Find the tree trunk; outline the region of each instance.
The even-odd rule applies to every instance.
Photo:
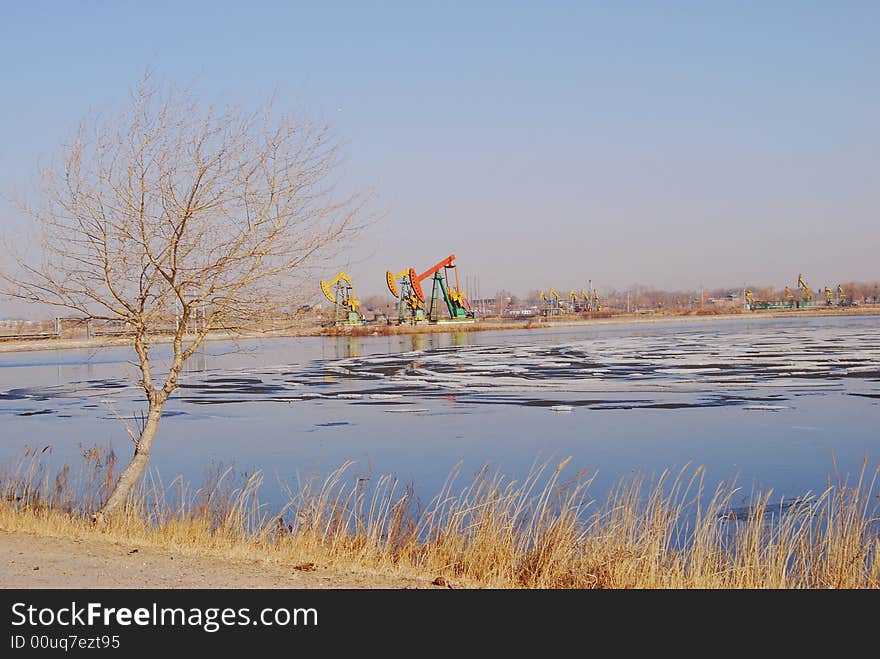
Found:
[[[148,415],[131,460],[121,474],[109,498],[103,507],[95,516],[95,521],[99,522],[123,509],[133,489],[140,479],[148,464],[152,445],[159,423],[164,405],[166,400],[150,400]]]

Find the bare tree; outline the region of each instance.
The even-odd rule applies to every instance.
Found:
[[[40,257],[20,260],[17,272],[4,274],[9,294],[18,298],[71,309],[93,319],[124,321],[130,330],[149,410],[140,428],[128,431],[134,444],[133,455],[98,517],[108,516],[122,508],[146,468],[165,404],[177,387],[182,366],[212,330],[231,327],[244,318],[252,318],[290,304],[296,276],[318,262],[357,230],[363,204],[359,196],[338,200],[332,176],[338,171],[337,147],[324,124],[289,116],[275,116],[269,104],[256,112],[206,108],[188,91],[175,91],[153,83],[147,74],[131,95],[131,103],[123,113],[111,119],[87,118],[70,145],[63,147],[60,162],[39,172],[43,203],[25,208],[40,233]],[[173,353],[167,372],[159,373],[151,359],[151,343],[161,332],[170,333]]]

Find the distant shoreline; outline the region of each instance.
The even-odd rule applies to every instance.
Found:
[[[597,318],[556,319],[536,318],[521,320],[486,319],[465,323],[443,323],[431,325],[384,325],[372,324],[343,327],[325,327],[318,325],[309,327],[261,332],[253,331],[234,333],[219,332],[210,334],[206,340],[215,341],[220,340],[266,338],[287,338],[313,336],[348,336],[359,337],[439,333],[454,333],[505,330],[539,330],[563,327],[615,326],[723,321],[746,321],[773,318],[832,316],[880,316],[880,304],[854,307],[816,307],[800,309],[743,311],[731,313],[706,314],[682,312],[639,314],[620,314]],[[0,340],[0,353],[91,348],[125,347],[131,344],[129,337],[117,336],[86,339],[67,339],[49,338]],[[171,336],[160,335],[152,338],[158,344],[170,342]]]
[[[467,332],[503,330],[539,330],[560,327],[586,327],[595,326],[656,324],[739,320],[746,321],[767,318],[810,317],[819,316],[880,316],[880,304],[867,306],[840,308],[836,307],[781,310],[764,310],[727,313],[699,313],[677,312],[641,314],[625,313],[596,318],[555,319],[533,318],[529,320],[505,320],[494,318],[468,323],[444,323],[432,325],[408,325],[332,327],[322,328],[321,336],[367,336],[405,334]]]

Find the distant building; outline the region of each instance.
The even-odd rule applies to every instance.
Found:
[[[536,310],[529,308],[506,308],[501,311],[502,317],[530,317],[536,314]]]

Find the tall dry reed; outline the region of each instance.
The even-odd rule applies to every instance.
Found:
[[[512,588],[880,588],[880,542],[876,470],[870,473],[866,462],[855,484],[838,476],[824,491],[791,500],[775,500],[771,492],[751,492],[748,506],[736,508],[732,501],[744,493],[734,484],[721,484],[709,490],[701,468],[665,472],[653,478],[641,474],[621,480],[603,500],[591,496],[592,475],[581,473],[562,479],[568,461],[536,463],[522,481],[512,480],[486,466],[461,485],[461,465],[455,467],[435,497],[423,508],[410,487],[387,475],[372,481],[354,476],[350,461],[324,478],[305,479],[286,491],[288,502],[279,510],[272,510],[259,499],[262,475],[216,466],[208,474],[202,487],[193,488],[179,478],[166,485],[154,471],[135,492],[126,513],[98,529],[91,526],[90,513],[99,507],[115,475],[112,452],[96,447],[83,450],[83,463],[75,473],[67,464],[53,471],[48,467],[50,450],[27,451],[21,460],[0,474],[0,527],[54,535],[83,536],[98,534],[122,541],[147,543],[189,553],[295,564],[306,561],[333,567],[446,576],[461,585]]]

